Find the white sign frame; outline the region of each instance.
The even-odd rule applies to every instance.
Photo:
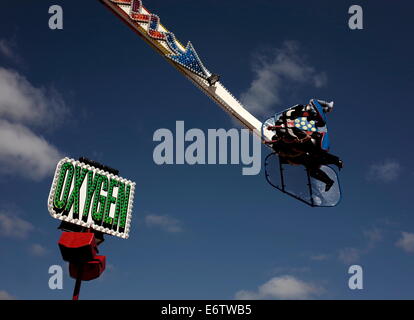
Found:
[[[59,161],[57,165],[48,200],[48,210],[52,217],[56,219],[74,224],[125,239],[129,237],[135,189],[136,183],[79,161],[66,157]],[[55,201],[68,203],[73,194],[74,199],[68,210],[62,209],[58,210]],[[94,190],[87,205],[88,209],[84,209],[89,186],[95,186],[92,182],[97,183],[99,187],[91,187],[89,191]],[[93,210],[98,207],[100,211],[95,213],[102,216],[100,224],[96,222],[93,217]],[[86,171],[79,188],[74,192],[76,182]],[[116,220],[110,227],[105,226],[105,218]],[[108,190],[111,190],[110,194],[112,201],[110,201],[108,207]],[[120,191],[119,184],[122,188],[122,198],[117,196]],[[77,205],[77,213],[74,212],[75,200]],[[125,210],[125,197],[129,199]],[[56,191],[60,192],[57,199],[55,199]],[[98,196],[97,204],[94,208],[95,200]],[[65,193],[67,187],[68,191],[65,200]],[[63,174],[63,182],[59,183]],[[115,198],[114,190],[118,191]],[[69,172],[72,166],[72,176]],[[106,180],[107,191],[104,186]],[[118,212],[117,216],[115,213],[116,209]],[[70,176],[70,183],[67,182]],[[112,202],[114,198],[117,202]],[[99,201],[104,201],[104,205]],[[75,175],[78,171],[79,176]],[[117,186],[111,184],[117,183]],[[65,170],[64,174],[61,170]],[[122,220],[126,222],[121,223]]]

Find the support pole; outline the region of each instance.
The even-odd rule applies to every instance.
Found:
[[[79,300],[79,296],[81,287],[82,280],[82,273],[83,267],[82,269],[82,264],[79,264],[78,269],[78,276],[76,280],[74,289],[73,294],[73,296],[72,300]]]

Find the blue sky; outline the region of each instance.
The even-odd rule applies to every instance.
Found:
[[[0,3],[0,170],[0,297],[23,299],[65,299],[70,297],[74,281],[65,275],[63,291],[48,289],[49,265],[63,264],[57,245],[59,235],[58,222],[50,217],[46,204],[54,167],[60,156],[86,156],[119,169],[121,175],[137,183],[134,214],[130,239],[124,240],[107,237],[100,252],[107,256],[109,266],[102,278],[83,285],[81,299],[232,299],[241,297],[279,299],[294,286],[296,294],[287,298],[336,299],[410,299],[414,297],[414,220],[412,216],[413,177],[410,120],[413,116],[410,94],[414,84],[412,2],[360,1],[364,11],[364,30],[352,31],[348,28],[348,8],[355,2],[347,1],[247,1],[146,0],[143,4],[161,17],[162,23],[184,43],[190,40],[208,68],[221,75],[223,84],[236,96],[251,102],[250,110],[263,120],[275,112],[315,97],[334,100],[337,106],[329,119],[333,153],[340,155],[346,163],[341,178],[344,195],[340,206],[328,209],[310,208],[276,191],[266,184],[263,171],[259,176],[242,176],[239,165],[157,166],[153,161],[153,132],[160,128],[174,129],[176,120],[184,120],[187,128],[233,128],[234,122],[97,1],[44,1],[35,4],[28,1]],[[351,291],[348,287],[348,266],[358,264],[364,268],[364,291]],[[54,4],[63,5],[65,29],[52,31],[48,27],[48,7]],[[250,90],[254,83],[272,94],[265,100]],[[263,81],[263,70],[270,73],[270,81]],[[280,57],[290,68],[280,68]]]

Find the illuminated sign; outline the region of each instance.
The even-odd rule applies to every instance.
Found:
[[[54,177],[48,201],[48,208],[50,213],[54,218],[122,238],[127,239],[129,235],[135,188],[135,183],[129,180],[125,179],[103,170],[73,159],[65,158],[58,163]]]

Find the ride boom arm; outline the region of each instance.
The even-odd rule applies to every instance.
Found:
[[[264,140],[271,140],[271,132],[266,130],[263,133],[267,136],[262,136],[262,122],[246,110],[243,106],[221,83],[218,77],[207,70],[204,66],[190,42],[185,48],[175,37],[173,33],[169,31],[160,23],[160,19],[157,15],[153,14],[143,6],[141,0],[99,0],[106,6],[142,38],[161,55],[216,103],[232,116],[238,120],[247,128],[252,131]]]

